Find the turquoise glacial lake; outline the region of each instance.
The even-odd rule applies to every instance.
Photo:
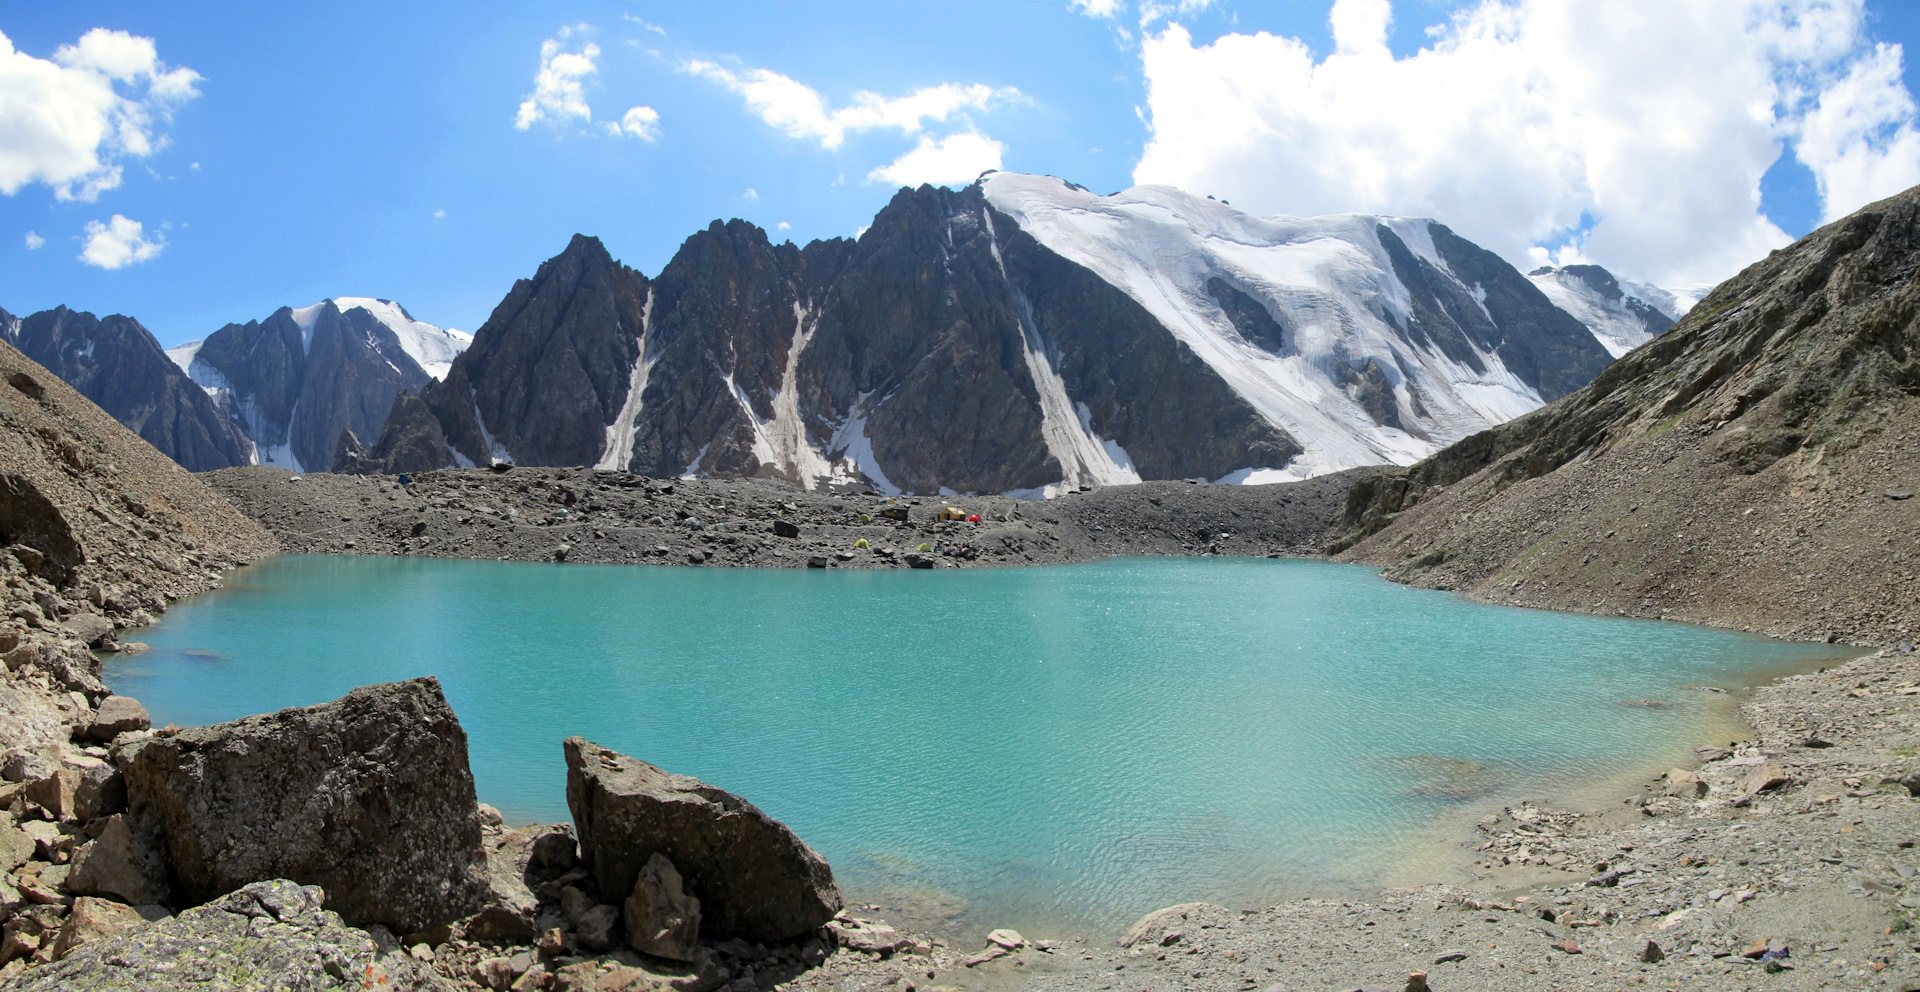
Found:
[[[1235,906],[1392,880],[1455,849],[1447,824],[1503,801],[1573,797],[1620,776],[1656,772],[1729,729],[1734,695],[1709,692],[1840,657],[1831,648],[1781,643],[1690,626],[1502,608],[1387,583],[1371,569],[1309,561],[1137,559],[1043,568],[952,571],[765,570],[563,565],[300,555],[232,572],[225,589],[178,605],[140,636],[153,650],[107,664],[107,682],[144,702],[158,724],[197,725],[336,698],[357,685],[436,675],[467,731],[479,795],[514,822],[567,821],[561,740],[574,734],[741,794],[792,827],[830,861],[851,903],[880,904],[894,920],[950,932],[1011,924],[1043,935],[1110,931],[1161,905],[1203,899]]]

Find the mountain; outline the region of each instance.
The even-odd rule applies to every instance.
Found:
[[[103,319],[62,306],[20,319],[6,317],[7,341],[176,462],[195,472],[250,463],[252,445],[210,398],[173,363],[151,333],[132,317],[113,315]]]
[[[1666,333],[1619,359],[1584,388],[1544,408],[1450,446],[1410,468],[1360,482],[1349,497],[1345,559],[1386,566],[1388,577],[1503,603],[1686,620],[1794,636],[1872,643],[1911,642],[1920,624],[1914,550],[1920,543],[1920,396],[1920,186],[1827,225],[1716,287]]]
[[[371,469],[402,471],[501,458],[531,464],[594,465],[652,475],[777,476],[805,485],[872,485],[888,491],[1034,492],[1090,484],[1199,476],[1256,481],[1303,477],[1363,465],[1408,462],[1580,387],[1610,361],[1597,337],[1508,264],[1433,221],[1390,217],[1261,218],[1162,186],[1101,197],[1054,178],[995,173],[964,189],[902,189],[859,238],[777,245],[746,221],[717,222],[688,239],[654,280],[616,262],[597,239],[580,236],[506,296],[441,382],[427,386],[374,447]]]
[[[257,448],[257,461],[303,471],[329,470],[346,431],[360,438],[378,438],[397,394],[404,390],[417,391],[446,374],[453,359],[473,340],[465,334],[416,321],[400,305],[384,300],[344,297],[297,309],[284,306],[262,321],[226,325],[202,341],[182,345],[167,354],[222,407]]]
[[[1578,264],[1561,267],[1541,267],[1529,273],[1528,278],[1555,304],[1589,327],[1603,346],[1615,359],[1666,330],[1690,305],[1671,292],[1648,284],[1618,279],[1611,273],[1598,265]]]

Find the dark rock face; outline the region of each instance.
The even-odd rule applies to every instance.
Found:
[[[136,320],[118,314],[102,319],[63,306],[22,319],[9,339],[24,353],[69,384],[139,436],[189,470],[202,471],[249,463],[252,447],[246,436],[217,408],[216,403],[169,359],[157,340]]]
[[[351,928],[335,913],[322,908],[323,897],[331,902],[331,890],[273,880],[250,884],[211,903],[145,926],[134,926],[78,948],[61,961],[35,968],[15,980],[11,988],[33,992],[82,989],[138,989],[153,992],[223,992],[267,987],[294,990],[355,990],[375,988],[421,992],[454,988],[423,965],[413,962],[388,934]]]
[[[773,942],[800,937],[828,922],[843,905],[828,864],[787,828],[739,797],[686,776],[671,775],[651,765],[573,737],[565,741],[568,801],[579,837],[580,855],[605,899],[623,900],[633,892],[645,866],[657,853],[665,856],[681,877],[685,894],[697,899],[700,934],[704,939]]]
[[[378,438],[399,392],[420,391],[433,380],[403,348],[394,331],[361,306],[342,310],[330,299],[313,311],[301,311],[311,320],[310,329],[303,329],[291,308],[283,307],[263,321],[226,325],[202,342],[190,365],[196,380],[218,393],[232,418],[258,445],[265,461],[317,472],[333,468],[343,433],[350,431],[358,438]]]
[[[1607,301],[1618,303],[1645,322],[1647,334],[1656,336],[1671,327],[1675,319],[1643,300],[1626,294],[1613,274],[1602,266],[1589,264],[1575,264],[1562,267],[1561,271],[1580,279],[1592,287]]]
[[[1376,230],[1393,263],[1396,273],[1412,294],[1414,318],[1404,330],[1409,340],[1427,339],[1454,360],[1482,372],[1487,368],[1481,352],[1495,353],[1516,376],[1550,402],[1583,385],[1609,363],[1610,356],[1583,324],[1551,303],[1541,291],[1498,256],[1458,237],[1441,223],[1428,224],[1435,248],[1452,272],[1452,278],[1410,250],[1392,230],[1382,224]],[[1461,283],[1481,289],[1483,297],[1477,300],[1463,289]]]
[[[526,464],[592,465],[605,445],[606,430],[627,396],[630,372],[638,356],[649,291],[648,279],[613,260],[598,239],[575,235],[565,251],[541,265],[532,279],[519,281],[476,333],[472,347],[455,360],[446,379],[421,391],[421,399],[437,419],[448,446],[469,464],[486,465],[499,452]],[[411,415],[404,425],[418,434],[419,420]],[[395,443],[396,458],[410,445]]]
[[[419,394],[404,391],[396,396],[382,433],[374,447],[336,470],[354,474],[393,474],[421,472],[450,465],[452,453],[439,421]]]
[[[115,760],[126,777],[131,828],[158,838],[169,856],[174,900],[194,906],[256,881],[285,877],[325,887],[329,906],[357,925],[382,924],[406,934],[467,916],[480,908],[487,887],[481,872],[481,828],[463,732],[434,678],[359,688],[337,701],[136,741],[116,751]]]

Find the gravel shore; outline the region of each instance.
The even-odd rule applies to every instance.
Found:
[[[782,987],[798,990],[1061,989],[1249,992],[1253,990],[1404,988],[1415,971],[1440,990],[1920,988],[1920,932],[1908,928],[1920,905],[1920,804],[1911,786],[1920,785],[1920,655],[1890,649],[1815,673],[1793,676],[1754,690],[1743,710],[1755,733],[1732,748],[1703,744],[1700,764],[1646,783],[1607,809],[1569,809],[1519,804],[1480,821],[1464,844],[1472,860],[1464,881],[1377,892],[1361,900],[1309,900],[1267,907],[1183,906],[1146,917],[1131,933],[1021,950],[970,966],[980,940],[889,959],[845,949]]]
[[[403,486],[392,477],[308,474],[257,466],[209,472],[199,476],[274,534],[292,552],[380,554],[537,561],[754,567],[938,568],[1056,564],[1102,557],[1152,555],[1305,556],[1319,553],[1355,479],[1372,470],[1360,470],[1269,487],[1160,482],[1089,489],[1037,503],[998,496],[884,497],[874,493],[812,493],[776,480],[664,480],[589,469],[545,468],[446,470],[418,474]],[[947,507],[961,511],[962,520],[938,520]]]

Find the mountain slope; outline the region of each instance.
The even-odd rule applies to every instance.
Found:
[[[1802,637],[1826,636],[1869,643],[1911,639],[1920,622],[1920,502],[1910,499],[1920,482],[1920,187],[1822,228],[1719,285],[1670,330],[1606,368],[1590,385],[1543,409],[1462,441],[1410,468],[1364,481],[1349,497],[1345,559],[1387,566],[1390,578],[1515,604],[1679,619]]]
[[[415,321],[400,305],[384,300],[344,297],[301,308],[282,307],[263,321],[227,325],[205,339],[172,350],[167,354],[215,399],[257,447],[257,461],[298,470],[327,470],[345,430],[363,438],[378,437],[397,393],[420,390],[444,371],[471,339],[463,334]]]
[[[1616,358],[1668,329],[1687,309],[1674,294],[1654,286],[1618,279],[1602,266],[1584,264],[1559,267],[1541,267],[1527,276],[1553,303],[1589,327],[1609,353]]]
[[[1584,383],[1609,360],[1593,335],[1504,262],[1429,221],[1353,216],[1314,219],[1258,218],[1162,187],[1099,198],[1054,178],[994,174],[965,189],[902,189],[858,240],[775,245],[753,224],[719,221],[688,239],[655,281],[615,263],[596,239],[581,237],[510,293],[441,383],[420,394],[451,450],[425,458],[431,433],[412,415],[403,427],[412,442],[376,443],[373,467],[396,472],[499,457],[534,464],[619,466],[650,475],[777,476],[806,485],[873,485],[889,491],[1041,491],[1095,484],[1196,476],[1265,482],[1385,462],[1408,463],[1446,443],[1535,407]]]
[[[156,448],[190,470],[201,471],[249,463],[253,447],[246,436],[232,424],[211,399],[172,362],[151,333],[133,318],[115,315],[102,319],[61,306],[20,319],[10,339],[24,354],[70,385]]]

